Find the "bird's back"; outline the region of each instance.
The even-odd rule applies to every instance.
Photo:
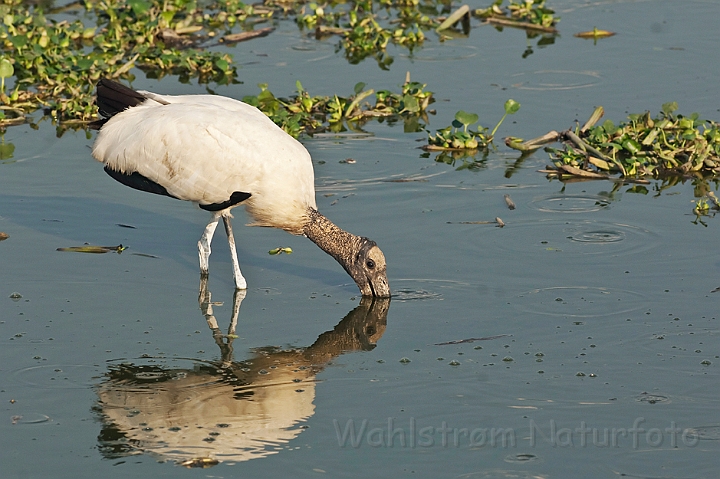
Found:
[[[102,127],[93,148],[93,156],[112,170],[127,174],[136,172],[166,189],[170,196],[207,205],[225,202],[237,191],[252,195],[244,203],[257,225],[277,227],[299,235],[309,207],[315,208],[314,177],[310,155],[300,143],[288,135],[259,110],[242,102],[221,96],[207,95],[169,96],[140,91],[148,100],[112,116]]]

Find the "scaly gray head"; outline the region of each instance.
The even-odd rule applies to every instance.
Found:
[[[359,249],[352,259],[353,260],[343,265],[346,270],[357,284],[363,296],[382,297],[390,297],[390,290],[386,272],[386,261],[383,253],[374,241],[362,237]]]
[[[316,210],[311,208],[308,212],[306,224],[303,229],[303,233],[323,250],[335,258],[344,268],[357,284],[363,296],[372,297],[390,297],[390,290],[386,272],[386,263],[384,255],[375,242],[363,237],[356,236],[339,228]]]

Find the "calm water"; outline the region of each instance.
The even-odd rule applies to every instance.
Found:
[[[304,141],[315,161],[319,208],[343,228],[375,239],[388,257],[391,285],[397,296],[390,302],[361,302],[354,285],[338,265],[308,241],[277,231],[242,227],[244,212],[236,211],[240,261],[251,289],[234,299],[229,257],[219,232],[211,262],[211,278],[198,303],[197,241],[208,215],[190,204],[136,192],[113,182],[90,156],[91,138],[70,131],[58,139],[52,126],[43,122],[39,131],[13,126],[4,137],[16,146],[14,159],[0,164],[0,230],[11,235],[0,247],[0,476],[9,478],[64,477],[445,477],[478,478],[583,477],[716,478],[720,437],[718,292],[717,217],[694,225],[691,182],[662,191],[650,184],[645,194],[610,182],[558,183],[537,172],[548,160],[542,151],[518,164],[516,154],[502,146],[473,170],[460,170],[421,155],[422,134],[404,134],[401,125],[367,124],[368,136],[324,136]],[[469,37],[440,44],[434,37],[411,57],[397,49],[391,70],[382,72],[371,58],[353,67],[334,52],[334,40],[315,42],[284,21],[271,36],[239,45],[233,50],[244,84],[217,89],[234,98],[257,92],[256,83],[267,82],[276,94],[290,95],[298,78],[312,94],[349,93],[358,80],[373,88],[397,88],[408,71],[438,97],[430,128],[445,127],[459,108],[479,113],[482,125],[495,124],[508,97],[519,101],[523,108],[501,127],[500,134],[529,138],[585,120],[595,105],[603,105],[610,120],[677,100],[682,111],[718,120],[716,30],[720,4],[713,1],[580,2],[556,0],[561,36],[543,49],[521,31],[500,31],[476,24]],[[129,246],[120,256],[56,252],[56,248],[86,244]],[[204,88],[138,79],[135,86],[170,93],[196,93]],[[571,35],[595,27],[619,32],[595,45]],[[174,464],[197,457],[213,457],[221,463],[210,469],[185,469]],[[228,345],[212,328],[226,331],[236,310],[238,338]],[[290,245],[292,255],[268,256],[268,249]],[[507,226],[462,223],[493,220],[498,215]],[[518,207],[511,212],[503,202],[507,193]]]

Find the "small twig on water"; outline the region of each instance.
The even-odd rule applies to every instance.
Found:
[[[498,335],[478,338],[471,338],[451,341],[439,343],[435,343],[434,345],[442,346],[443,345],[450,345],[467,343],[471,343],[476,341],[480,341],[498,339],[504,337],[508,337],[512,335],[506,334],[502,334]]]

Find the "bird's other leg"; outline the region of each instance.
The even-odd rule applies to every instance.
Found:
[[[220,217],[220,213],[213,213],[213,215],[198,243],[199,260],[201,275],[207,276],[209,272],[209,257],[211,253],[211,242]]]
[[[198,299],[200,309],[212,333],[213,338],[220,349],[221,355],[221,368],[225,369],[232,366],[233,347],[232,344],[236,337],[235,332],[241,303],[245,296],[246,290],[236,290],[233,299],[233,309],[229,329],[227,335],[223,335],[219,327],[213,311],[213,306],[222,306],[221,302],[212,302],[211,298],[211,294],[208,288],[208,276],[201,276]]]
[[[233,268],[233,272],[236,288],[242,290],[247,289],[247,283],[241,272],[237,256],[236,247],[231,224],[231,216],[228,210],[222,216],[228,240]]]
[[[233,309],[229,326],[228,331],[228,337],[236,337],[236,328],[239,315],[240,309],[241,304],[247,293],[246,290],[236,289],[233,296]]]
[[[213,304],[211,300],[211,294],[208,288],[208,277],[201,275],[198,299],[200,309],[207,322],[209,327],[213,333],[213,336],[221,336],[221,333],[214,315],[213,308]]]

